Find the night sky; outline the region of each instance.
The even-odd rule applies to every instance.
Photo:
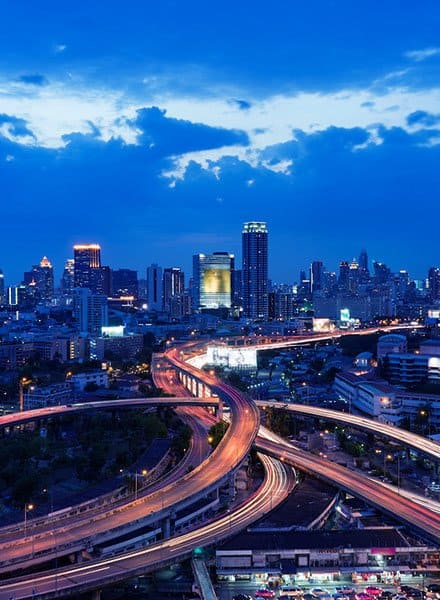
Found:
[[[387,262],[393,269],[408,268],[412,277],[423,278],[431,265],[439,265],[440,173],[440,5],[439,0],[350,0],[194,1],[114,1],[72,2],[0,0],[0,204],[1,208],[0,263],[9,284],[18,283],[24,271],[46,254],[55,265],[57,281],[74,242],[100,242],[104,264],[143,270],[152,262],[189,269],[193,252],[230,251],[240,256],[241,226],[245,220],[266,220],[270,234],[270,276],[274,281],[293,282],[312,259],[321,259],[332,270],[367,247],[370,258]]]

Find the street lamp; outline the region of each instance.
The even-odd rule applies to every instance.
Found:
[[[392,460],[393,456],[390,454],[385,454],[384,452],[384,464],[383,471],[384,477],[385,479],[386,471],[386,461],[388,460]]]
[[[34,506],[32,503],[27,504],[27,502],[24,506],[24,536],[26,539],[27,535],[27,514],[28,512],[33,510]]]
[[[137,499],[138,493],[138,477],[139,475],[143,477],[145,477],[148,473],[147,469],[142,469],[141,473],[135,472],[135,500]]]
[[[24,386],[30,384],[32,380],[25,377],[24,377],[19,380],[19,408],[20,412],[23,412],[24,408]]]

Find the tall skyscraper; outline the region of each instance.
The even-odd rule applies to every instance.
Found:
[[[339,267],[339,273],[338,282],[339,288],[343,291],[347,291],[349,287],[349,263],[346,261],[341,261]]]
[[[323,285],[324,267],[322,261],[313,261],[310,270],[310,274],[311,288],[312,294],[319,292],[323,289]]]
[[[248,222],[244,224],[242,235],[242,255],[243,301],[244,315],[253,319],[268,319],[268,234],[266,223],[262,222]]]
[[[103,293],[103,272],[101,268],[101,247],[97,244],[78,244],[74,246],[74,284],[75,288],[87,288],[96,293]]]
[[[147,268],[147,304],[149,310],[161,311],[163,307],[163,289],[162,268],[155,264],[153,264]]]
[[[62,290],[64,295],[70,295],[74,287],[74,259],[67,259],[64,268],[61,283]]]
[[[24,284],[33,288],[37,300],[48,301],[53,297],[54,291],[54,279],[53,268],[50,262],[46,256],[44,256],[38,265],[33,265],[32,270],[24,273]]]
[[[184,272],[179,268],[173,267],[171,268],[165,268],[163,274],[163,307],[166,312],[170,312],[171,306],[171,299],[177,295],[183,294],[184,290]]]
[[[368,255],[366,250],[362,249],[360,253],[358,261],[359,267],[360,269],[364,271],[369,272],[368,259]]]
[[[436,267],[431,267],[428,272],[429,296],[432,301],[440,300],[440,268]]]
[[[193,297],[195,309],[207,309],[230,308],[232,304],[232,274],[234,270],[234,255],[224,252],[215,252],[209,255],[199,254],[193,256]]]

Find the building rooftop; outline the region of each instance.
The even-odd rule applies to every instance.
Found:
[[[409,543],[398,530],[391,527],[382,527],[369,529],[318,531],[293,531],[278,533],[266,533],[262,536],[260,532],[242,532],[220,546],[219,551],[261,550],[265,551],[307,549],[321,550],[343,548],[370,549],[384,550],[399,547],[409,547]]]

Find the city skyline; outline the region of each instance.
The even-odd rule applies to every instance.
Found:
[[[181,253],[175,262],[167,263],[159,258],[155,260],[146,259],[139,268],[134,261],[130,264],[119,262],[114,263],[109,258],[112,254],[112,248],[103,247],[95,238],[88,242],[74,243],[71,248],[71,256],[52,258],[49,253],[34,253],[31,258],[29,264],[16,266],[16,276],[14,277],[15,271],[9,271],[9,260],[0,265],[0,269],[4,277],[5,285],[17,285],[23,280],[23,276],[32,263],[39,262],[42,258],[50,261],[55,275],[55,287],[59,286],[63,275],[63,271],[67,261],[73,259],[75,246],[98,246],[104,256],[102,262],[113,270],[134,269],[137,273],[139,279],[147,279],[147,269],[152,265],[158,265],[162,270],[176,268],[181,269],[188,277],[192,275],[194,254],[207,253],[206,248],[210,244],[205,244],[204,248],[182,259]],[[268,255],[269,273],[269,280],[275,284],[294,284],[300,282],[299,273],[304,270],[309,278],[309,270],[314,262],[322,262],[326,272],[333,272],[338,274],[341,262],[354,260],[359,261],[360,255],[366,251],[368,259],[368,264],[371,272],[374,262],[385,263],[395,274],[402,270],[408,272],[410,279],[415,280],[427,280],[429,268],[438,268],[438,263],[428,261],[425,272],[417,273],[412,272],[407,266],[403,264],[397,267],[387,260],[387,256],[375,257],[371,256],[369,249],[363,246],[351,255],[347,253],[337,258],[335,263],[330,264],[325,256],[312,257],[309,261],[298,259],[298,268],[286,270],[287,277],[278,279],[272,276],[272,272],[277,270],[271,255],[271,248],[274,236],[269,224],[270,243]],[[223,252],[234,255],[237,261],[236,268],[242,268],[242,250],[241,229],[238,229],[238,240],[234,245],[237,251],[231,252],[227,249],[221,248],[211,245],[214,249],[210,253]]]
[[[96,239],[107,251],[107,262],[139,269],[152,262],[174,265],[198,252],[228,251],[239,255],[239,224],[250,219],[268,221],[272,236],[270,277],[281,282],[313,260],[324,259],[331,265],[367,247],[372,258],[387,260],[396,271],[403,266],[419,277],[437,262],[433,245],[437,232],[435,213],[439,186],[439,80],[440,50],[437,37],[440,15],[438,4],[431,0],[416,8],[413,3],[383,5],[375,0],[366,8],[344,0],[333,5],[318,0],[309,5],[276,1],[268,10],[260,3],[226,4],[210,13],[203,2],[193,1],[182,6],[169,0],[152,7],[136,1],[124,12],[113,2],[56,8],[44,0],[36,7],[4,2],[9,27],[0,41],[0,170],[3,228],[0,244],[1,268],[10,255],[9,272],[17,276],[23,265],[33,264],[35,248],[55,262],[57,273],[74,243]]]

